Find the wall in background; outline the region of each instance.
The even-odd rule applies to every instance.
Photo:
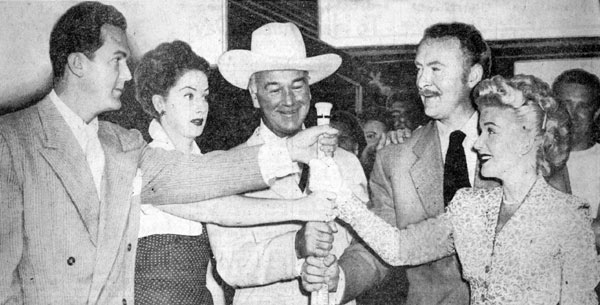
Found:
[[[0,113],[26,104],[40,98],[50,90],[52,71],[48,53],[50,33],[55,22],[67,9],[80,1],[39,1],[0,1],[0,28],[3,32],[0,36],[0,98]],[[227,0],[205,0],[201,1],[191,0],[164,1],[154,0],[131,0],[129,1],[103,1],[103,3],[113,5],[124,14],[128,22],[128,34],[134,60],[160,43],[179,39],[190,43],[195,52],[204,57],[213,65],[217,59],[227,48],[226,31]]]
[[[581,59],[569,59],[547,60],[541,60],[521,61],[515,62],[514,70],[515,74],[531,74],[536,76],[551,85],[556,77],[566,70],[578,68],[585,70],[600,77],[600,58],[583,58]]]
[[[319,29],[321,39],[335,47],[354,47],[415,44],[419,41],[425,28],[434,23],[458,21],[473,24],[479,29],[487,40],[598,36],[600,32],[600,3],[596,0],[578,0],[574,1],[556,0],[510,0],[496,1],[462,0],[426,1],[418,0],[319,0]]]

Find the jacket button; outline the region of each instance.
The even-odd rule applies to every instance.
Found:
[[[127,251],[131,251],[132,247],[132,244],[130,243],[128,243],[127,247]]]
[[[69,257],[67,261],[67,263],[70,267],[71,266],[75,263],[75,258],[73,257]]]
[[[127,305],[127,302],[125,298],[122,299],[122,304],[125,305]]]

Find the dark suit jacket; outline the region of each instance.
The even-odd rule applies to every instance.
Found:
[[[426,125],[416,130],[411,138],[404,144],[385,147],[378,154],[370,181],[372,209],[378,216],[401,229],[444,212],[443,193],[443,163],[437,128],[433,120]],[[469,304],[469,293],[467,284],[462,280],[457,256],[453,255],[428,264],[407,268],[406,272],[409,283],[407,304],[431,305],[436,304]],[[339,263],[346,276],[345,300],[352,299],[383,279],[387,273],[387,267],[360,244],[355,244],[346,250]],[[475,187],[491,187],[499,185],[496,181],[482,179],[477,169],[475,183]]]
[[[127,130],[107,122],[100,122],[98,133],[106,158],[102,195],[99,199],[85,156],[68,126],[48,97],[34,106],[0,118],[0,304],[116,304],[133,303],[133,281],[139,220],[140,197],[146,203],[158,204],[196,202],[214,197],[243,192],[266,187],[258,166],[257,156],[258,146],[226,152],[209,153],[202,156],[186,156],[177,152],[148,148],[137,130]]]

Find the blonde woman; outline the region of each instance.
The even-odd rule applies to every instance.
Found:
[[[549,93],[549,86],[533,76],[518,75],[508,80],[498,76],[484,81],[478,86],[476,103],[481,114],[479,122],[481,133],[474,146],[482,163],[481,175],[501,180],[502,186],[491,189],[463,188],[456,193],[445,213],[401,230],[394,228],[353,200],[346,200],[340,205],[341,213],[340,218],[347,222],[382,259],[392,265],[419,265],[456,253],[460,259],[464,278],[471,287],[471,304],[562,304],[598,304],[594,290],[599,278],[594,240],[586,203],[574,196],[563,193],[550,186],[544,178],[565,165],[569,151],[569,140],[568,116]],[[323,280],[305,274],[304,279],[305,287],[316,287],[310,284]],[[307,260],[309,274],[315,273],[313,268],[323,268],[316,262]]]

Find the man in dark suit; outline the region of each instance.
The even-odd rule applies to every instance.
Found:
[[[50,54],[55,79],[54,90],[34,106],[0,118],[0,304],[125,304],[133,302],[133,279],[138,231],[140,200],[150,204],[186,203],[268,187],[270,181],[297,171],[292,161],[307,162],[316,156],[316,139],[322,133],[335,134],[329,127],[313,128],[276,143],[196,156],[148,148],[137,130],[126,130],[114,124],[98,121],[97,116],[103,112],[121,108],[120,98],[124,85],[132,77],[126,62],[130,52],[125,32],[126,22],[122,14],[113,7],[96,2],[83,2],[72,7],[61,17],[53,29],[50,40]],[[332,149],[335,139],[320,141],[328,149]]]
[[[378,154],[370,180],[371,194],[374,213],[400,229],[443,213],[445,205],[457,188],[470,186],[479,187],[496,186],[495,182],[481,179],[477,165],[477,156],[472,147],[477,137],[478,116],[470,98],[471,90],[489,73],[490,61],[490,50],[477,29],[470,25],[458,23],[433,25],[427,29],[418,47],[415,63],[418,69],[417,84],[426,115],[433,119],[429,123],[414,131],[413,135],[402,144],[385,147]],[[455,255],[428,264],[406,268],[409,283],[407,304],[469,304],[469,290],[461,275],[459,263]],[[361,245],[357,243],[347,249],[337,263],[332,264],[325,272],[333,280],[339,271],[340,282],[330,281],[329,287],[344,295],[343,300],[353,299],[382,280],[388,272],[388,267]],[[456,168],[445,167],[448,151],[462,153],[460,170],[462,177],[443,177],[448,174],[457,172]],[[303,285],[308,291],[318,288],[321,277],[311,272],[306,263],[304,267]],[[462,134],[459,141],[451,140],[451,134]],[[463,184],[456,185],[457,180]]]

